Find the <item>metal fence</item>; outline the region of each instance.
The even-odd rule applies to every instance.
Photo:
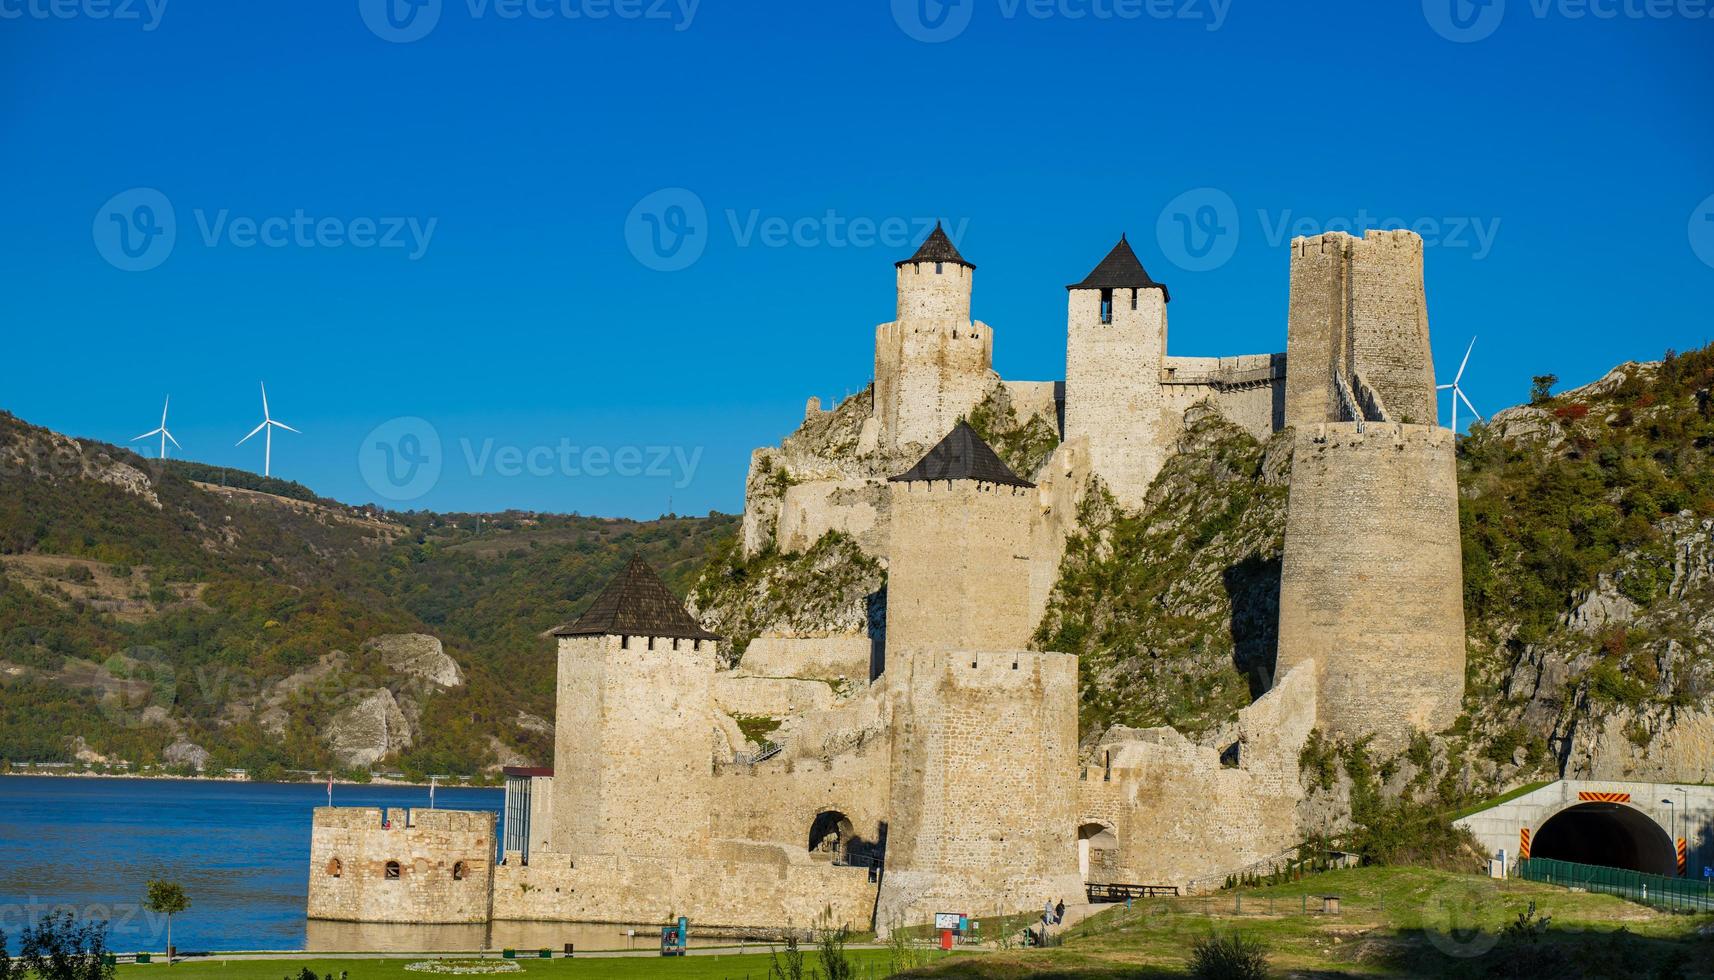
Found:
[[[1618,896],[1659,908],[1675,911],[1714,911],[1714,887],[1707,881],[1650,874],[1619,868],[1587,865],[1546,858],[1521,859],[1516,865],[1516,876],[1522,879]]]

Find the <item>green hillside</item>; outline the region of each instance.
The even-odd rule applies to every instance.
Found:
[[[184,758],[189,745],[208,752],[207,764],[269,775],[341,765],[328,743],[330,721],[369,691],[388,690],[410,718],[411,740],[375,765],[415,773],[476,774],[506,757],[547,762],[551,738],[536,719],[552,719],[553,646],[543,633],[579,614],[599,586],[633,551],[653,562],[681,594],[709,551],[733,533],[736,519],[720,515],[646,522],[514,513],[476,515],[380,514],[320,498],[299,485],[175,460],[163,465],[110,445],[72,440],[0,412],[0,761],[72,762],[78,753],[147,766]],[[391,668],[366,642],[387,633],[438,636],[466,682],[443,691]]]

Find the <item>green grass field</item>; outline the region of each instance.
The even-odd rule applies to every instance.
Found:
[[[927,978],[1098,980],[1185,976],[1192,943],[1201,936],[1234,930],[1267,943],[1271,967],[1281,977],[1624,977],[1714,977],[1714,915],[1671,915],[1616,898],[1519,881],[1500,881],[1417,868],[1366,868],[1325,873],[1291,884],[1182,899],[1158,899],[1111,910],[1067,931],[1062,946],[1044,950],[996,949],[939,956],[903,976]],[[525,974],[542,977],[665,978],[692,980],[767,980],[770,962],[767,954],[736,953],[665,960],[658,957],[520,961]],[[319,973],[347,971],[351,980],[431,976],[405,971],[406,960],[319,959],[180,963],[167,976],[281,980],[307,966]],[[881,980],[895,972],[889,949],[852,949],[856,980]],[[1505,932],[1533,902],[1543,924],[1519,936]],[[161,976],[164,966],[120,967],[120,977]],[[1340,915],[1317,914],[1326,895],[1341,897]],[[998,921],[983,930],[997,936]],[[816,965],[813,950],[807,950],[810,969]]]
[[[523,972],[495,975],[500,977],[587,978],[701,980],[767,980],[771,958],[766,954],[696,955],[679,958],[643,957],[594,957],[548,960],[518,959]],[[406,971],[405,965],[424,958],[391,960],[357,959],[249,960],[222,961],[217,958],[177,963],[168,968],[158,963],[140,966],[122,965],[117,972],[120,978],[169,978],[173,980],[216,978],[223,980],[294,980],[305,967],[321,975],[346,971],[351,980],[425,980],[437,974]],[[888,953],[883,950],[848,950],[848,956],[857,966],[857,980],[880,980],[888,974]],[[805,949],[809,965],[815,964],[814,951]]]

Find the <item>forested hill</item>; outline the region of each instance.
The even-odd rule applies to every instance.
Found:
[[[630,553],[641,553],[682,594],[711,549],[735,532],[736,518],[720,515],[644,522],[545,514],[391,514],[322,499],[299,484],[186,462],[146,460],[124,448],[62,436],[0,412],[0,762],[73,762],[243,769],[266,778],[297,770],[401,769],[408,773],[474,775],[501,763],[550,761],[554,657],[546,631],[577,616]]]

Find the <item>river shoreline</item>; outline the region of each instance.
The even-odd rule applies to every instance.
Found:
[[[286,781],[255,780],[245,776],[180,775],[165,773],[101,773],[82,771],[30,770],[12,770],[0,773],[0,778],[15,777],[133,780],[202,783],[234,783],[252,785],[311,786],[326,786],[327,779],[313,779]],[[332,785],[352,787],[374,786],[429,789],[431,783],[376,777],[367,781],[346,780],[335,777]],[[437,789],[463,789],[500,791],[504,787],[498,784],[447,782],[437,780],[433,785]]]

